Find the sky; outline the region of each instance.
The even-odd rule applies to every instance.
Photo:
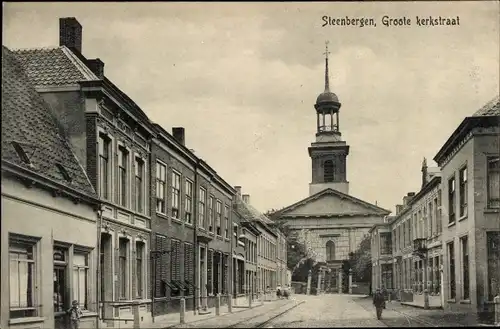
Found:
[[[421,183],[421,166],[424,156],[433,167],[433,157],[464,118],[473,113],[499,93],[499,5],[497,1],[475,2],[388,2],[298,3],[169,3],[165,2],[105,3],[3,3],[3,44],[11,49],[59,46],[59,17],[76,17],[83,27],[83,54],[88,58],[100,58],[105,64],[105,75],[132,98],[151,119],[169,131],[178,125],[186,128],[186,144],[232,186],[241,185],[243,194],[250,194],[252,204],[261,211],[285,207],[308,196],[311,177],[311,161],[306,150],[315,139],[316,128],[315,99],[324,89],[324,43],[329,40],[330,62],[330,89],[337,94],[341,102],[340,121],[342,137],[351,147],[347,162],[347,176],[351,195],[393,211],[406,193],[419,190]],[[363,17],[376,19],[377,27],[322,26],[324,15],[335,17]],[[427,16],[460,17],[460,26],[420,27],[415,25],[416,15]],[[385,27],[380,22],[384,16],[411,18],[413,26]]]

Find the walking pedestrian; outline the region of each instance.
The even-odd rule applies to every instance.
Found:
[[[377,319],[380,320],[382,315],[382,311],[384,307],[385,309],[385,299],[380,289],[378,288],[373,298],[373,305],[375,306],[376,310]]]

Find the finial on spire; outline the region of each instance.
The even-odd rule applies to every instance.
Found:
[[[325,46],[326,50],[324,54],[325,56],[325,92],[330,92],[329,87],[329,74],[328,61],[328,57],[330,53],[328,50],[328,47],[329,41],[325,41]]]
[[[427,161],[425,157],[423,158],[422,167],[427,167]]]

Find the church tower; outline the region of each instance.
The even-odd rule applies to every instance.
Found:
[[[317,98],[315,106],[317,121],[316,141],[307,149],[312,160],[312,180],[310,184],[309,194],[312,195],[317,193],[324,189],[331,188],[343,193],[348,194],[348,188],[349,184],[346,177],[346,159],[349,152],[349,146],[342,140],[339,125],[339,113],[341,105],[338,98],[334,93],[330,91],[329,80],[328,55],[328,43],[327,41],[325,56],[325,90]]]

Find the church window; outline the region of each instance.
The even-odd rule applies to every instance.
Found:
[[[335,169],[334,162],[331,160],[326,160],[324,163],[324,181],[327,182],[332,182],[334,181]]]
[[[326,243],[326,249],[327,261],[330,261],[335,260],[335,243],[331,240]]]

